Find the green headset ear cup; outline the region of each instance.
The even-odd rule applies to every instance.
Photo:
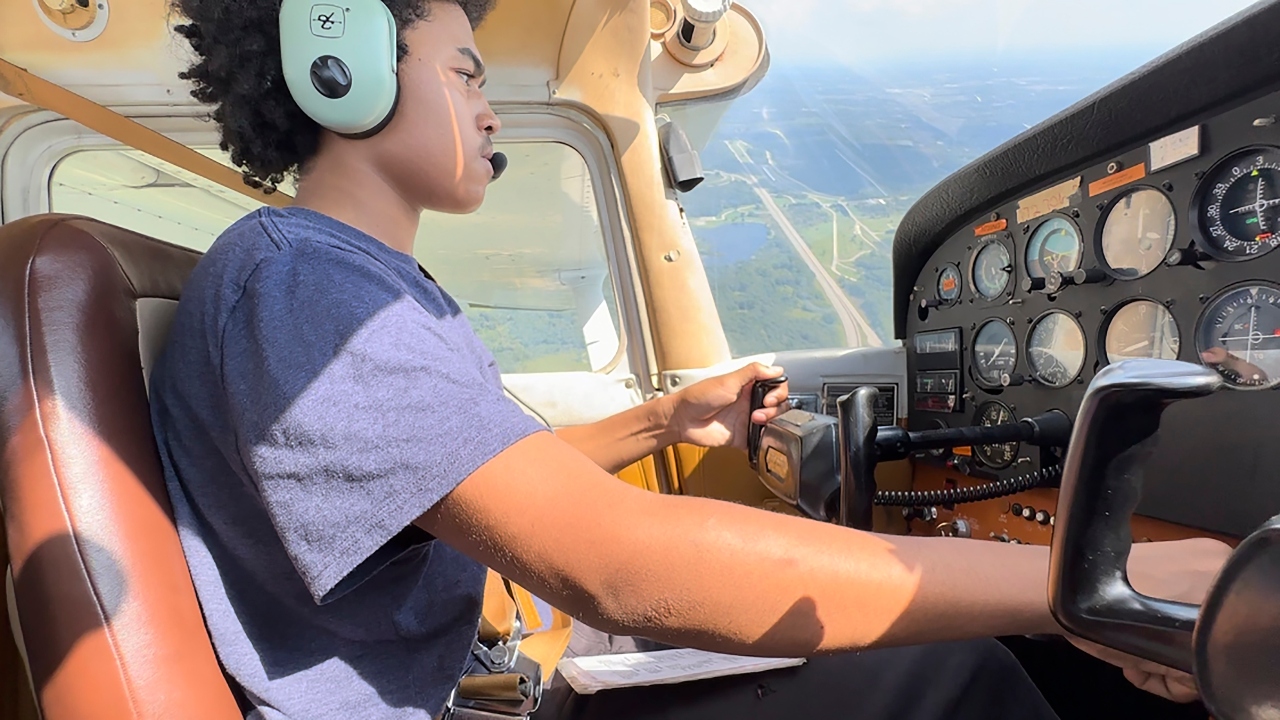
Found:
[[[280,46],[283,74],[290,93],[302,111],[320,125],[336,133],[351,137],[367,137],[381,130],[391,119],[398,103],[397,60],[397,32],[394,18],[382,0],[341,0],[341,5],[310,0],[283,0],[279,16]],[[319,71],[319,76],[313,76],[313,67]]]

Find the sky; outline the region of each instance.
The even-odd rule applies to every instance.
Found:
[[[1082,53],[1149,60],[1253,4],[1252,0],[739,0],[762,21],[775,63],[786,64],[838,63],[851,66],[870,65],[920,58],[982,59],[1006,65],[1038,55]]]

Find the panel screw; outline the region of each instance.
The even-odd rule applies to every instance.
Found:
[[[1109,308],[1106,306],[1101,306],[1099,310],[1101,315],[1103,315],[1107,314]]]
[[[680,255],[679,250],[672,250],[663,255],[663,259],[668,262],[674,262],[679,259]]]
[[[1123,167],[1122,164],[1117,161],[1113,161],[1107,165],[1107,170],[1108,174],[1114,174],[1120,170]]]
[[[993,212],[990,216],[989,218],[991,222],[999,221],[1000,217],[999,213],[995,212]]]
[[[1071,212],[1071,216],[1076,219],[1080,218],[1081,214],[1079,209],[1072,208]]]
[[[1022,233],[1027,235],[1030,231],[1030,226],[1025,224],[1022,228]]]
[[[1082,317],[1083,313],[1083,312],[1079,310],[1075,310],[1073,313],[1074,317],[1078,319]]]
[[[1203,294],[1199,294],[1201,295],[1198,295],[1198,301],[1203,304],[1207,302],[1207,296]]]
[[[1166,181],[1162,184],[1162,188],[1167,192],[1171,192],[1174,190],[1174,186],[1172,182]]]
[[[1165,300],[1165,306],[1170,308],[1174,306],[1175,302],[1175,300],[1171,298]]]
[[[1106,204],[1101,202],[1096,205],[1096,209],[1100,212],[1104,210],[1105,210]]]
[[[670,379],[670,383],[673,387],[681,385],[680,384],[680,378],[678,377],[673,377]]]
[[[1198,180],[1203,178],[1205,174],[1205,171],[1201,170],[1202,171],[1197,171],[1194,173],[1194,177]]]

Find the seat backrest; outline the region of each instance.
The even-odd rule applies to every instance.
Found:
[[[44,214],[0,226],[0,441],[0,498],[12,576],[6,584],[37,702],[45,720],[230,720],[241,716],[212,650],[174,524],[150,422],[144,367],[161,345],[183,283],[198,260],[199,254],[84,217]]]

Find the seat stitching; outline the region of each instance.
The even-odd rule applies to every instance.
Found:
[[[55,221],[38,237],[29,258],[24,279],[27,301],[24,315],[27,347],[27,374],[30,380],[30,392],[35,401],[33,409],[39,431],[39,437],[44,441],[46,458],[49,465],[50,474],[58,491],[58,496],[64,519],[76,552],[84,578],[91,589],[109,647],[115,659],[132,713],[135,717],[139,717],[131,680],[118,649],[114,631],[105,612],[101,594],[88,570],[85,554],[78,537],[74,531],[62,483],[56,468],[52,450],[46,433],[42,407],[35,381],[31,318],[31,310],[33,303],[32,278],[34,262],[47,235],[62,222]]]

